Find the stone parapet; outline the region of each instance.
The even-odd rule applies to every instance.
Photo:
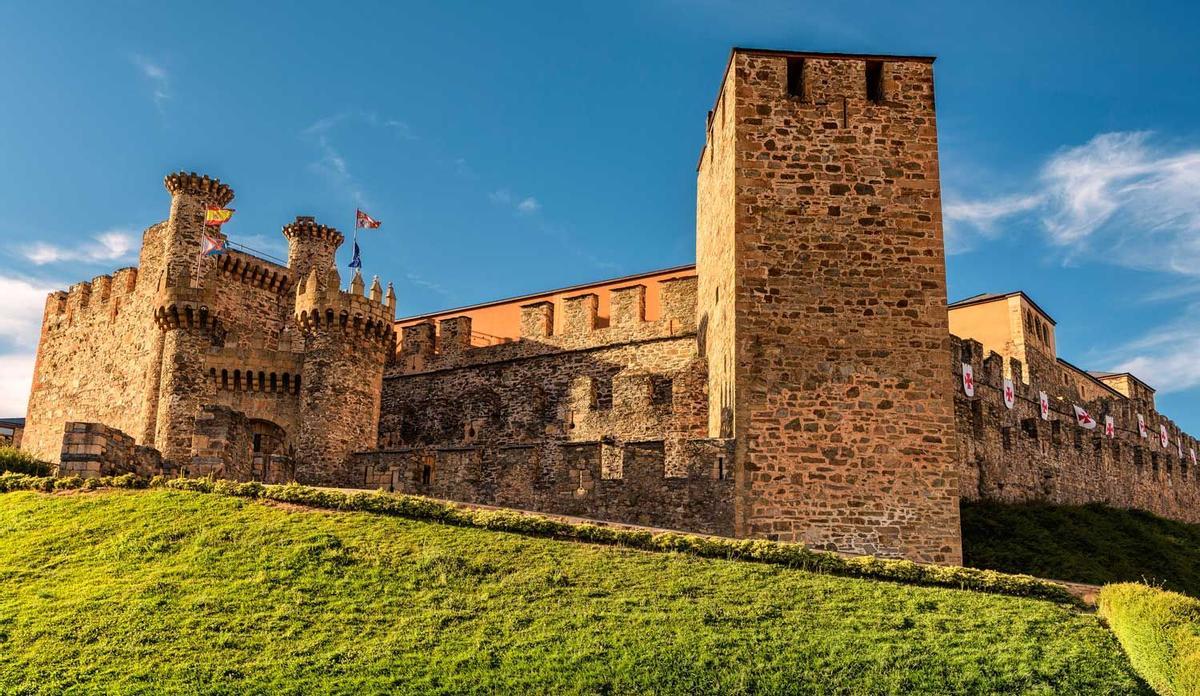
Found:
[[[167,190],[173,195],[184,195],[198,197],[209,203],[223,207],[233,200],[234,194],[232,188],[217,179],[191,172],[181,172],[166,175],[164,179],[164,184]]]
[[[323,274],[314,268],[308,277],[297,285],[294,314],[296,320],[305,331],[339,331],[344,334],[358,336],[367,341],[390,347],[394,344],[395,300],[389,285],[389,300],[372,299],[363,293],[361,276],[356,272],[352,290],[357,286],[358,292],[340,290],[340,276],[334,268]],[[375,279],[370,292],[377,296],[382,295],[378,279]]]

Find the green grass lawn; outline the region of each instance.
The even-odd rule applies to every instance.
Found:
[[[1200,598],[1200,525],[1191,525],[1157,517],[1144,511],[1116,509],[1098,505],[1066,506],[1043,504],[1007,504],[988,502],[962,503],[964,545],[964,563],[969,566],[1096,584],[1131,581],[1148,583]]]
[[[601,547],[355,513],[296,511],[226,496],[155,490],[48,495],[28,492],[0,494],[0,692],[239,693],[630,693],[944,694],[949,693],[1146,694],[1113,637],[1094,616],[1051,602],[819,575],[766,565]]]

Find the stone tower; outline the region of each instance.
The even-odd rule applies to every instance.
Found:
[[[709,436],[736,438],[737,534],[806,542],[815,547],[947,563],[961,562],[953,419],[945,276],[932,67],[931,58],[839,55],[734,49],[708,128],[698,173],[697,256],[700,281],[698,309],[709,363]]]
[[[172,196],[169,218],[162,233],[162,268],[154,303],[155,322],[162,333],[160,371],[157,385],[151,385],[151,392],[156,395],[157,409],[153,442],[167,461],[181,462],[190,457],[194,420],[205,398],[205,355],[212,346],[221,342],[222,328],[215,309],[217,305],[213,288],[204,288],[195,275],[204,227],[204,210],[207,205],[225,206],[234,198],[232,189],[218,180],[192,173],[181,172],[165,176],[165,186]]]
[[[295,221],[284,226],[282,232],[288,242],[288,267],[293,271],[295,278],[307,278],[313,269],[324,271],[333,266],[336,252],[344,240],[343,235],[336,229],[317,223],[312,216],[297,216]]]
[[[395,351],[395,295],[389,285],[386,301],[377,278],[365,296],[362,276],[356,271],[348,292],[340,289],[340,277],[336,269],[312,267],[307,277],[296,286],[295,318],[303,333],[305,345],[299,408],[299,429],[296,439],[296,480],[307,483],[340,485],[356,479],[348,464],[350,453],[376,448],[383,372],[388,359]],[[340,241],[342,235],[325,227]]]

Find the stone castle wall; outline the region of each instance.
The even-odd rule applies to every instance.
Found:
[[[727,534],[733,534],[731,452],[728,441],[707,438],[706,362],[699,357],[695,318],[695,277],[662,282],[662,318],[645,321],[645,285],[613,289],[608,326],[598,324],[596,294],[587,294],[567,299],[562,332],[555,334],[551,303],[535,303],[522,308],[522,340],[491,346],[472,348],[470,318],[460,317],[405,328],[398,358],[385,380],[378,452],[358,457],[368,482],[410,492],[473,502]]]
[[[955,426],[960,472],[960,495],[967,500],[987,499],[1008,502],[1042,501],[1063,504],[1102,503],[1116,507],[1140,509],[1185,522],[1200,523],[1200,473],[1191,457],[1200,444],[1145,401],[1116,398],[1093,398],[1101,391],[1090,385],[1081,389],[1070,369],[1046,359],[1027,366],[1014,359],[1006,366],[1002,357],[993,352],[984,358],[981,343],[953,337],[954,371],[958,386],[955,398]],[[1095,431],[1078,427],[1072,405],[1082,406],[1099,424]],[[967,397],[961,385],[963,361],[973,366],[975,397]],[[1011,376],[1017,398],[1012,409],[1006,407],[1002,393],[1004,376]],[[1051,408],[1050,420],[1041,419],[1039,391],[1048,394]],[[1113,415],[1116,425],[1115,438],[1106,437],[1103,430],[1106,415]],[[1159,424],[1167,426],[1170,444],[1162,448],[1159,437]],[[1139,412],[1145,420],[1149,437],[1141,437],[1136,423]]]

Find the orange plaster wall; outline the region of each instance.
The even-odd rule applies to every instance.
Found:
[[[608,319],[611,290],[639,284],[646,285],[645,320],[652,321],[660,317],[660,284],[663,280],[695,276],[695,265],[690,265],[607,280],[589,284],[554,290],[429,314],[398,319],[395,324],[398,333],[403,327],[429,321],[437,322],[442,319],[464,316],[472,318],[472,344],[478,346],[494,345],[509,340],[516,340],[520,335],[520,306],[535,302],[550,301],[555,305],[555,334],[562,330],[563,313],[562,306],[565,298],[591,293],[598,295],[598,324],[606,327]]]

